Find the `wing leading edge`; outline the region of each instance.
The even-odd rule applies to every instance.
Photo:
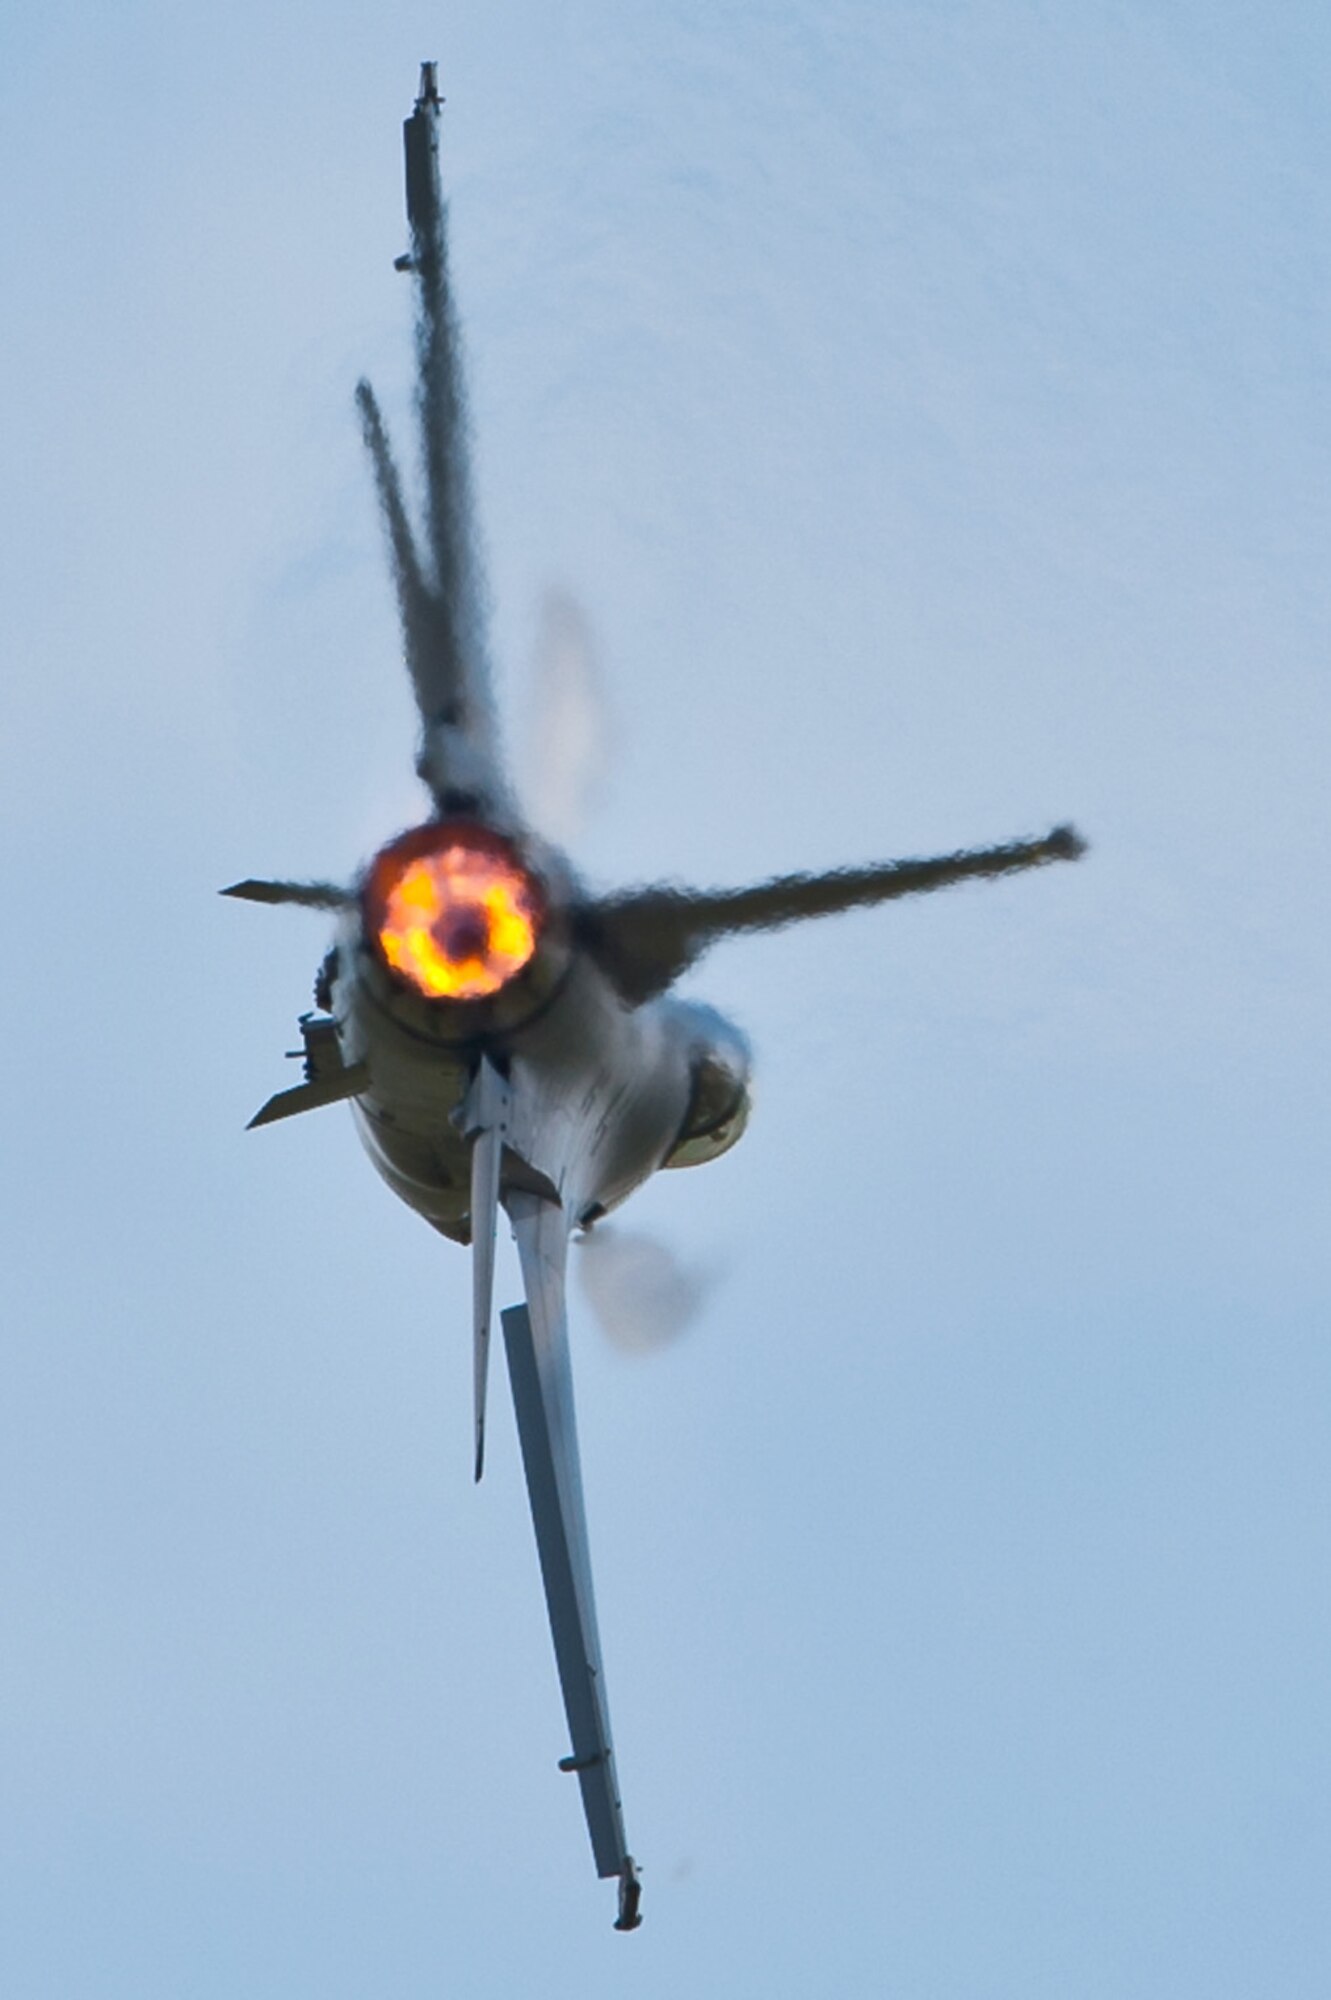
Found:
[[[559,1767],[577,1775],[598,1875],[620,1879],[618,1930],[637,1928],[640,1890],[635,1864],[628,1851],[610,1733],[607,1697],[597,1629],[575,1419],[565,1300],[568,1221],[558,1204],[514,1190],[504,1196],[518,1246],[527,1303],[503,1311],[502,1322],[525,1473],[559,1677],[572,1748]]]

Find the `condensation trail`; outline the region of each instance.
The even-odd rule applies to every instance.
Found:
[[[373,465],[377,494],[388,537],[407,660],[421,716],[437,713],[448,699],[448,683],[439,670],[441,652],[447,652],[446,622],[424,577],[402,494],[401,483],[376,397],[368,380],[357,384],[356,397],[365,444]]]
[[[626,1354],[645,1355],[675,1342],[695,1323],[719,1275],[715,1269],[682,1261],[672,1249],[652,1236],[601,1222],[578,1242],[577,1266],[583,1290],[610,1342]]]

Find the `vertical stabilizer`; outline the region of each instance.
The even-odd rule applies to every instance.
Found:
[[[568,1234],[567,1216],[555,1203],[515,1191],[506,1196],[521,1260],[527,1304],[505,1310],[502,1319],[523,1459],[560,1682],[571,1739],[571,1751],[560,1767],[577,1775],[598,1875],[620,1880],[619,1929],[637,1927],[639,1882],[627,1846],[610,1735],[607,1698],[597,1630],[575,1419],[564,1293]]]

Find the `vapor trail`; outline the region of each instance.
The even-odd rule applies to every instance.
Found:
[[[674,1342],[695,1322],[718,1275],[714,1269],[684,1263],[668,1246],[648,1235],[598,1223],[579,1242],[578,1266],[582,1287],[604,1332],[614,1345],[629,1354],[646,1355]]]
[[[423,574],[402,493],[401,482],[374,391],[367,380],[361,379],[355,391],[364,441],[372,463],[380,508],[387,531],[407,662],[422,718],[434,715],[445,705],[452,682],[447,669],[447,627]]]
[[[549,838],[566,847],[576,842],[604,787],[610,733],[609,710],[590,622],[579,603],[564,589],[550,587],[542,598],[533,660],[531,713],[523,747],[526,782],[521,789],[536,825]]]

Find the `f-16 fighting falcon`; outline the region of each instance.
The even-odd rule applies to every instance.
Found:
[[[424,822],[386,842],[353,884],[245,879],[224,894],[336,913],[339,928],[315,983],[317,1010],[301,1017],[305,1081],[270,1098],[251,1122],[258,1126],[347,1099],[372,1162],[392,1190],[444,1236],[472,1249],[475,1478],[482,1476],[497,1215],[502,1205],[515,1236],[526,1300],[501,1314],[509,1375],[570,1743],[560,1767],[578,1778],[597,1874],[619,1881],[617,1929],[637,1927],[641,1886],[626,1836],[595,1614],[573,1402],[565,1300],[567,1245],[658,1170],[710,1162],[739,1140],[749,1113],[750,1052],[742,1034],[708,1007],[671,992],[681,975],[720,939],[1077,857],[1083,845],[1072,828],[977,851],[776,878],[749,888],[694,891],[659,885],[600,896],[586,892],[567,859],[527,826],[502,763],[490,688],[471,524],[466,417],[438,162],[439,99],[434,64],[424,64],[416,104],[404,127],[409,250],[396,261],[415,286],[423,521],[414,527],[375,393],[362,381],[356,397],[390,550],[405,657],[421,719],[416,768],[432,803]]]

